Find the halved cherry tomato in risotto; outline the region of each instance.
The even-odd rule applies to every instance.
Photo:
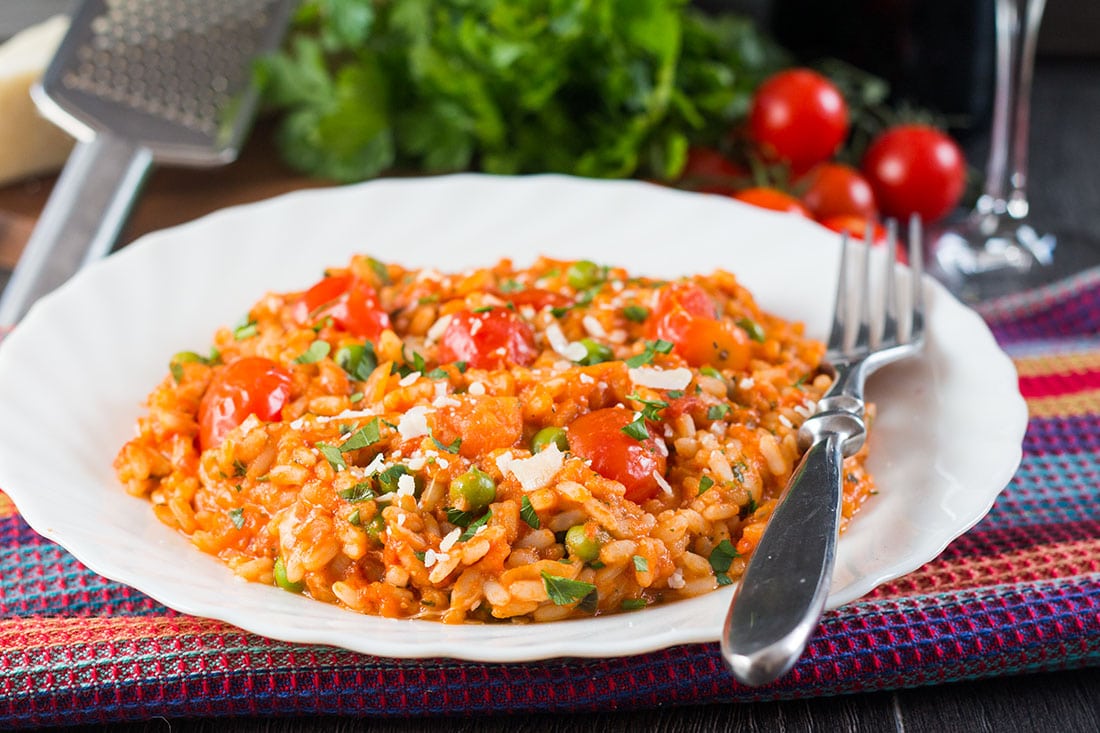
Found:
[[[573,453],[591,462],[592,469],[604,477],[622,483],[626,489],[626,499],[640,503],[656,494],[659,486],[655,473],[663,476],[667,466],[667,449],[663,442],[652,436],[639,440],[623,432],[624,427],[635,420],[633,412],[620,406],[596,410],[581,416],[566,428],[569,447]]]
[[[710,296],[699,286],[687,283],[674,283],[661,289],[649,331],[650,337],[672,342],[675,352],[694,367],[709,365],[718,368],[742,369],[748,364],[751,346],[748,337],[742,330],[717,319],[716,306]]]
[[[440,339],[438,358],[441,363],[462,361],[475,368],[492,369],[512,364],[525,366],[533,362],[537,354],[533,331],[512,309],[497,307],[486,311],[476,312],[466,310],[453,314]]]
[[[356,336],[376,341],[384,329],[392,327],[389,316],[380,306],[376,292],[370,284],[349,274],[324,278],[309,289],[294,305],[293,312],[295,319],[300,323],[311,326],[330,316],[336,326]]]
[[[218,446],[232,429],[238,426],[250,415],[254,414],[263,421],[272,421],[278,419],[283,408],[289,400],[291,389],[291,374],[276,362],[260,357],[245,357],[232,362],[214,376],[202,398],[199,409],[200,435],[200,448],[204,450]]]

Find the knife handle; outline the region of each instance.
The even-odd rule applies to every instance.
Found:
[[[794,473],[786,491],[777,506],[741,580],[725,622],[721,643],[724,658],[740,682],[755,686],[773,681],[790,669],[803,651],[823,612],[834,567],[842,499],[842,434],[826,431],[810,446]]]
[[[65,282],[81,267],[109,253],[126,221],[133,203],[152,164],[152,152],[112,135],[101,133],[90,141],[78,143],[71,154],[27,243],[0,301],[0,330],[14,326],[38,299]]]

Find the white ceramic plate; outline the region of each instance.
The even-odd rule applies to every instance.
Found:
[[[218,325],[233,323],[266,291],[307,288],[327,265],[340,265],[358,250],[407,265],[448,269],[491,264],[504,255],[524,265],[538,255],[597,259],[657,277],[730,268],[754,291],[764,308],[807,324],[810,334],[823,338],[828,324],[839,252],[838,237],[801,218],[747,207],[724,197],[683,193],[636,182],[602,182],[551,176],[508,178],[465,175],[429,179],[385,180],[349,187],[299,193],[226,211],[150,236],[86,270],[37,305],[0,347],[0,484],[35,530],[64,546],[94,571],[134,587],[179,611],[226,621],[253,632],[289,641],[321,643],[392,657],[442,656],[485,661],[517,661],[559,656],[630,655],[682,643],[715,641],[719,634],[732,590],[632,613],[542,625],[448,625],[362,616],[259,584],[248,584],[155,519],[147,502],[125,495],[110,464],[142,411],[143,396],[164,376],[170,355],[182,349],[204,349]],[[880,584],[920,567],[985,514],[1018,465],[1026,416],[1013,367],[978,317],[929,280],[926,286],[929,334],[925,355],[876,374],[868,391],[880,406],[870,463],[880,489],[841,539],[830,608],[854,600]]]

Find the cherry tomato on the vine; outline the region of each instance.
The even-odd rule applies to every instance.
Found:
[[[848,107],[836,86],[824,76],[807,69],[793,69],[777,73],[765,81],[754,94],[749,114],[748,127],[750,136],[767,158],[787,162],[795,173],[801,173],[814,165],[831,157],[847,137],[849,126]]]
[[[667,447],[649,431],[649,436],[640,440],[623,432],[623,428],[635,421],[634,412],[622,407],[612,407],[597,410],[583,415],[566,427],[568,442],[571,452],[591,462],[592,469],[604,477],[620,482],[626,487],[626,499],[636,502],[642,502],[656,494],[660,487],[654,473],[664,475],[667,465]]]
[[[534,336],[530,326],[513,311],[504,307],[496,307],[478,312],[466,310],[453,314],[440,339],[438,359],[440,363],[463,361],[472,367],[489,369],[512,365],[527,365],[534,361],[537,354]]]
[[[204,394],[199,406],[200,448],[204,450],[220,445],[226,434],[239,425],[250,415],[254,414],[260,419],[266,421],[276,420],[289,399],[291,388],[291,374],[276,362],[260,357],[244,357],[228,364],[214,375]]]
[[[300,324],[312,326],[330,316],[336,326],[356,336],[376,341],[384,329],[392,327],[389,316],[380,306],[376,292],[370,284],[349,274],[326,277],[307,290],[293,306],[294,317]]]
[[[880,211],[885,215],[906,219],[912,214],[918,214],[927,223],[936,221],[951,211],[959,202],[964,192],[966,177],[966,165],[964,156],[958,145],[946,134],[930,126],[917,124],[906,124],[888,129],[873,141],[862,159],[861,169],[873,188]]]
[[[792,213],[811,218],[810,211],[796,198],[778,189],[767,187],[754,187],[739,191],[733,197],[738,200],[762,208],[783,212]]]
[[[680,181],[695,191],[728,195],[735,193],[737,183],[750,177],[748,171],[727,158],[717,149],[701,146],[690,147]]]
[[[802,201],[816,219],[821,220],[836,216],[876,217],[876,207],[874,194],[869,183],[860,173],[850,166],[834,163],[824,163],[817,166],[808,173],[805,179],[807,187],[802,196]]]

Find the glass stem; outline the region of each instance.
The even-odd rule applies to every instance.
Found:
[[[1022,219],[1028,214],[1027,187],[1030,97],[1038,32],[1046,0],[995,0],[996,76],[990,153],[984,191],[977,204],[977,213],[992,220],[1006,213],[1014,219]]]

